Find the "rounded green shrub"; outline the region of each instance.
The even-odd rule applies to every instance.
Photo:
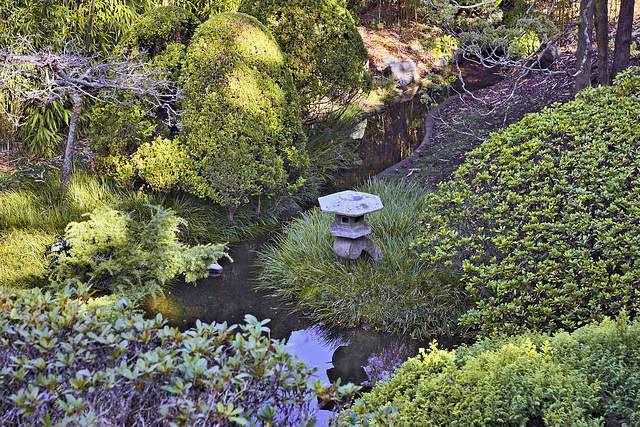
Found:
[[[123,95],[120,99],[123,105],[104,103],[98,103],[92,107],[89,134],[91,147],[98,155],[96,167],[116,179],[119,183],[130,187],[143,181],[158,191],[169,191],[177,185],[177,177],[182,169],[177,165],[184,156],[179,154],[167,166],[172,166],[171,170],[163,167],[158,170],[150,170],[149,166],[157,161],[157,150],[152,149],[169,145],[172,154],[176,154],[175,145],[166,139],[172,139],[178,131],[177,123],[167,121],[164,112],[160,109],[151,107],[143,98],[132,100]],[[125,55],[141,55],[149,61],[149,67],[164,70],[167,74],[166,79],[177,81],[181,78],[188,44],[200,22],[192,13],[182,8],[171,6],[165,6],[152,9],[143,14],[127,31],[117,49]],[[146,154],[151,154],[152,159],[144,160]],[[167,173],[172,176],[164,177],[162,173]],[[151,175],[155,176],[150,180],[146,179]]]
[[[299,103],[284,56],[268,30],[253,17],[238,13],[223,13],[212,17],[198,28],[188,48],[184,72],[185,82],[184,116],[179,141],[189,160],[181,186],[191,193],[229,207],[229,221],[233,222],[233,213],[238,206],[248,202],[251,196],[280,194],[303,183],[302,176],[308,164],[305,139],[299,119]]]
[[[108,314],[97,306],[83,303],[89,296],[89,288],[81,287],[55,295],[31,290],[18,297],[0,287],[0,421],[2,425],[139,426],[288,426],[313,425],[317,402],[354,395],[357,386],[324,385],[311,378],[313,371],[296,358],[287,353],[285,343],[269,338],[263,322],[247,314],[244,325],[210,324],[197,323],[196,327],[182,332],[167,326],[160,315],[153,319],[145,319],[123,300],[117,303],[115,313]]]
[[[127,31],[126,35],[121,43],[121,46],[145,51],[152,58],[165,51],[170,44],[178,44],[186,47],[200,22],[194,14],[182,8],[174,6],[162,6],[150,10],[144,13]]]
[[[451,181],[441,185],[438,192],[427,195],[428,208],[423,221],[424,231],[419,241],[424,259],[463,274],[469,291],[478,300],[477,307],[465,315],[464,322],[480,328],[486,335],[496,331],[516,332],[526,328],[537,330],[573,329],[608,315],[616,315],[623,307],[633,314],[637,311],[640,294],[640,138],[640,69],[633,68],[620,75],[615,86],[585,90],[573,101],[525,117],[522,121],[492,135],[491,139],[470,154]]]
[[[552,336],[532,333],[500,339],[485,339],[470,347],[462,347],[453,351],[439,350],[435,343],[426,351],[404,363],[387,382],[376,384],[372,391],[343,413],[340,425],[364,425],[359,421],[367,417],[374,420],[390,413],[395,415],[396,425],[446,426],[509,426],[524,425],[569,426],[636,425],[640,422],[640,321],[630,322],[624,313],[614,321],[609,319],[580,328],[572,333],[562,332]]]
[[[155,138],[169,136],[168,129],[164,128],[156,119],[148,114],[143,100],[127,105],[95,104],[91,113],[92,119],[89,126],[89,135],[91,148],[97,155],[95,162],[96,169],[112,177],[120,184],[129,187],[139,183],[139,176],[137,167],[132,158],[140,147],[146,144],[152,144]]]
[[[361,190],[378,195],[384,206],[383,210],[367,215],[365,219],[372,229],[371,237],[381,248],[385,260],[376,265],[365,255],[354,261],[344,260],[335,254],[328,226],[335,219],[334,215],[323,213],[318,209],[309,210],[288,226],[274,244],[261,252],[259,264],[262,268],[257,286],[294,303],[295,307],[321,321],[331,325],[348,326],[366,325],[389,333],[404,333],[420,338],[462,331],[457,327],[458,316],[472,305],[467,297],[464,287],[455,276],[421,261],[410,246],[420,233],[418,222],[425,207],[423,191],[414,186],[373,181]]]
[[[367,68],[368,54],[353,18],[347,9],[345,0],[242,0],[238,11],[255,16],[271,31],[285,55],[293,76],[295,86],[299,94],[302,107],[308,117],[313,117],[332,107],[332,103],[347,104],[354,96],[362,91],[369,91],[372,87],[372,80]]]

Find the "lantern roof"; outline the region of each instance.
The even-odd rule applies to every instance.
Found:
[[[349,190],[321,197],[318,199],[321,211],[351,217],[357,217],[384,209],[380,199],[377,195]]]

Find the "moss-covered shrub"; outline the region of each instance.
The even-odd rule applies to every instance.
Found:
[[[514,332],[526,328],[537,330],[571,329],[619,312],[623,307],[633,313],[637,312],[640,293],[640,150],[640,70],[634,67],[617,78],[615,86],[588,90],[580,93],[574,101],[527,116],[520,122],[492,135],[491,139],[469,155],[452,180],[441,185],[438,192],[427,195],[428,208],[423,222],[425,229],[420,241],[423,258],[464,274],[470,292],[478,299],[477,308],[466,315],[465,322],[482,328],[485,334],[495,331]]]
[[[152,107],[143,98],[138,100],[122,99],[127,105],[117,105],[98,103],[92,107],[89,134],[91,148],[99,155],[95,165],[100,169],[116,179],[119,183],[130,186],[144,180],[153,188],[160,191],[168,191],[177,184],[177,178],[180,174],[184,157],[176,152],[175,147],[167,138],[172,139],[178,131],[177,123],[168,122],[163,111]],[[200,22],[190,11],[174,6],[163,6],[146,11],[128,30],[116,50],[126,55],[135,55],[140,54],[149,61],[149,66],[165,71],[169,80],[177,81],[181,78],[188,44]],[[169,148],[173,158],[165,168],[151,170],[150,165],[157,161],[159,147]],[[151,160],[143,159],[147,155],[151,155]],[[168,153],[163,156],[167,159]]]
[[[114,294],[116,298],[124,297],[137,302],[162,290],[166,283],[180,274],[189,283],[208,275],[207,266],[217,261],[225,255],[225,247],[221,245],[201,245],[189,247],[178,242],[179,227],[183,220],[175,215],[173,211],[162,207],[148,205],[152,215],[145,221],[135,221],[130,214],[105,206],[98,208],[91,213],[87,221],[69,223],[66,228],[64,238],[52,256],[51,276],[52,285],[59,288],[85,283]]]
[[[353,18],[346,8],[346,2],[342,0],[242,0],[238,11],[255,16],[272,32],[287,58],[287,63],[292,72],[295,86],[299,94],[302,107],[308,116],[314,116],[333,106],[326,102],[348,103],[358,92],[371,90],[372,80],[366,67],[368,54]]]
[[[89,134],[91,147],[98,155],[96,162],[97,168],[115,178],[119,183],[129,186],[145,181],[154,189],[161,191],[167,191],[175,187],[182,168],[183,156],[176,152],[174,144],[166,140],[173,138],[178,131],[177,123],[167,121],[164,112],[160,109],[152,107],[142,98],[137,100],[121,99],[126,105],[117,105],[98,103],[92,107]],[[135,55],[140,54],[149,61],[149,66],[167,72],[166,78],[177,82],[181,78],[188,44],[200,22],[192,13],[182,8],[171,6],[165,6],[152,9],[143,14],[127,31],[117,49],[125,55]],[[150,165],[157,162],[159,147],[168,148],[173,158],[170,163],[159,169],[151,169]],[[151,159],[144,159],[149,154]],[[163,156],[166,160],[169,154]]]
[[[249,202],[249,197],[281,193],[302,183],[302,175],[308,164],[304,135],[298,118],[299,110],[298,98],[283,54],[268,30],[253,17],[238,13],[224,13],[212,17],[198,28],[188,49],[184,74],[186,79],[183,124],[179,142],[189,157],[188,169],[184,175],[182,186],[191,193],[229,207],[230,221],[237,206]]]
[[[283,342],[270,339],[265,333],[265,323],[247,315],[245,325],[202,324],[183,332],[165,326],[161,316],[147,320],[133,312],[124,300],[117,303],[118,312],[108,316],[96,306],[87,306],[82,302],[88,298],[87,287],[55,295],[29,291],[19,298],[0,287],[0,422],[4,425],[31,425],[206,426],[268,425],[285,426],[311,425],[316,409],[316,399],[325,400],[353,393],[357,388],[353,386],[322,385],[319,380],[311,381],[312,371],[300,361],[287,353]]]
[[[470,347],[463,347],[454,351],[438,350],[435,345],[417,357],[406,361],[388,382],[379,384],[344,414],[343,425],[362,425],[359,421],[366,415],[373,417],[373,408],[386,408],[388,412],[396,412],[397,425],[443,426],[506,426],[529,425],[565,426],[637,425],[640,421],[640,321],[629,322],[623,313],[616,321],[608,320],[581,328],[572,333],[562,332],[553,336],[529,333],[524,335],[501,339],[484,340]],[[396,411],[391,411],[391,405],[395,405]]]
[[[425,206],[422,190],[414,186],[373,181],[361,190],[379,196],[384,206],[383,210],[367,215],[366,220],[372,230],[371,237],[381,248],[384,258],[381,263],[375,264],[365,255],[354,261],[345,260],[335,254],[328,224],[336,219],[334,215],[323,213],[318,209],[308,211],[288,226],[272,247],[266,248],[260,256],[261,271],[258,286],[294,303],[296,307],[311,314],[315,319],[332,325],[353,326],[364,324],[387,332],[406,333],[419,338],[461,331],[457,326],[458,316],[473,305],[466,295],[464,287],[455,276],[421,261],[410,247],[411,242],[420,234],[420,228],[417,223]]]
[[[182,8],[173,6],[162,6],[150,10],[144,13],[128,30],[120,46],[145,51],[152,58],[165,51],[170,44],[178,44],[186,47],[200,22],[194,14]]]

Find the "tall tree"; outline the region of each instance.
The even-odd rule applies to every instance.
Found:
[[[576,52],[576,74],[575,91],[576,93],[591,85],[590,75],[591,70],[593,35],[593,24],[594,6],[595,0],[580,0],[580,17],[578,23],[578,42]]]
[[[594,19],[595,23],[597,47],[598,54],[597,58],[598,64],[598,83],[602,86],[606,86],[610,84],[610,79],[608,63],[608,43],[609,39],[608,34],[608,4],[607,0],[596,0],[594,10],[595,14]]]
[[[615,40],[615,46],[613,62],[611,74],[613,78],[619,72],[629,67],[633,19],[634,13],[635,0],[621,0],[620,5],[620,10],[618,18],[618,25]]]
[[[13,96],[21,101],[34,100],[44,103],[67,99],[71,100],[72,108],[61,180],[61,191],[65,191],[70,179],[73,156],[76,144],[78,127],[85,97],[100,102],[116,104],[127,104],[135,101],[135,97],[122,97],[117,94],[124,91],[143,97],[149,104],[150,108],[162,108],[170,120],[177,115],[173,107],[179,95],[176,82],[165,80],[165,72],[152,69],[137,56],[129,57],[102,56],[98,54],[90,55],[71,42],[66,42],[60,50],[54,50],[50,47],[42,49],[36,49],[27,37],[19,37],[0,51],[0,91],[10,90]],[[0,114],[10,115],[12,113],[3,109]]]

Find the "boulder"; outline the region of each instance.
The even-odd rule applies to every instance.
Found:
[[[383,71],[384,76],[391,76],[402,85],[408,85],[414,82],[419,82],[420,77],[416,69],[417,65],[415,61],[395,61],[394,63],[392,58],[384,58],[383,62],[388,65]]]

